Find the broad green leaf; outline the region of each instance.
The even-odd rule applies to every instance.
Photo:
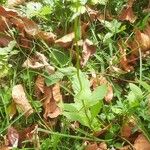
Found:
[[[144,86],[142,87],[145,88],[149,93],[150,91],[150,85],[143,81],[139,81],[140,85]]]
[[[139,102],[138,99],[137,99],[135,94],[131,91],[130,91],[127,97],[127,98],[129,102],[130,107],[135,107],[139,106]]]
[[[89,100],[90,106],[93,105],[97,104],[96,103],[104,98],[107,92],[107,85],[100,85],[102,86],[98,86],[93,92]]]
[[[76,112],[77,113],[82,107],[81,103],[70,103],[68,104],[63,104],[63,107],[64,111],[72,112]]]
[[[71,121],[78,121],[83,125],[89,127],[89,124],[87,119],[85,115],[80,113],[70,112],[63,112],[63,114],[66,118],[67,116],[67,120],[68,119]]]
[[[66,67],[64,68],[59,68],[59,71],[65,75],[67,76],[74,75],[77,71],[78,70],[74,67]]]
[[[140,98],[144,95],[143,94],[140,88],[134,84],[133,83],[129,83],[130,88],[133,93]]]
[[[54,74],[48,75],[46,79],[45,80],[46,85],[49,86],[55,83],[56,83],[62,79],[63,79],[64,76],[63,73],[62,73],[58,71],[57,70]]]
[[[91,117],[94,118],[97,116],[101,109],[103,105],[101,101],[100,101],[94,105],[90,107]]]
[[[87,78],[87,77],[83,72],[79,71],[79,78],[77,74],[73,75],[71,79],[72,85],[73,90],[76,95],[83,90],[85,93],[86,94],[90,93],[91,92],[90,87],[90,83],[88,79]]]

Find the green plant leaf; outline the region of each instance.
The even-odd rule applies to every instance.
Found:
[[[107,92],[107,85],[103,84],[105,85],[98,86],[93,92],[89,100],[89,102],[90,106],[94,105],[104,98]]]
[[[94,105],[90,107],[91,117],[94,118],[97,116],[101,109],[103,105],[104,104],[100,101]]]
[[[150,91],[150,84],[149,86],[146,82],[142,81],[137,81],[141,84],[140,85],[144,86],[142,87],[145,88],[149,93]]]
[[[86,94],[91,93],[90,87],[90,83],[88,79],[87,78],[87,77],[83,72],[79,71],[79,79],[77,73],[74,75],[73,75],[71,79],[72,85],[73,90],[76,95],[80,93],[82,95],[81,93],[83,93],[83,95],[85,91],[85,95]],[[80,84],[80,80],[81,82],[81,87]]]
[[[133,83],[129,83],[130,88],[133,93],[139,98],[140,98],[144,95],[143,94],[140,88],[134,84]]]

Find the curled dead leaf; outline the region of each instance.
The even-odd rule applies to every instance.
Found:
[[[134,143],[134,148],[137,150],[150,150],[150,143],[147,139],[143,134],[140,134],[137,138]]]
[[[6,145],[12,148],[17,148],[19,143],[19,134],[17,130],[13,127],[9,127],[7,132],[5,144]]]
[[[130,22],[133,23],[134,23],[137,17],[135,16],[133,12],[132,7],[128,6],[127,8],[123,8],[123,9],[119,17],[119,18],[121,21],[125,21],[125,20]]]
[[[107,144],[105,142],[99,143],[95,143],[87,141],[86,144],[87,145],[85,149],[86,150],[107,150]]]
[[[55,43],[56,44],[64,48],[66,48],[70,47],[75,37],[75,35],[73,31],[72,33],[70,33],[66,35],[61,38],[56,40]]]
[[[11,8],[15,6],[21,5],[21,4],[25,3],[25,0],[8,0],[8,2],[7,3],[9,8]]]
[[[24,112],[26,117],[27,117],[31,114],[33,113],[33,109],[30,104],[26,96],[22,85],[20,84],[16,85],[15,85],[12,90],[12,96],[13,100],[17,107],[18,106],[23,112],[23,114]]]
[[[48,117],[51,118],[55,118],[61,114],[61,110],[58,106],[58,101],[59,103],[62,99],[62,95],[60,93],[60,87],[58,83],[53,86],[51,87],[45,87],[44,98],[46,98],[42,101],[44,101],[43,103],[44,111],[44,115],[43,115],[46,120]]]
[[[96,47],[93,43],[93,42],[88,39],[86,39],[83,43],[82,60],[81,58],[81,66],[85,66],[85,65],[89,59],[96,51]]]
[[[122,40],[121,39],[118,43],[119,50],[120,54],[120,64],[121,68],[128,72],[132,71],[133,69],[133,67],[129,64],[129,60],[127,58],[126,50],[127,46],[126,48],[125,43],[124,44]]]
[[[22,67],[34,69],[40,69],[44,68],[49,74],[54,73],[54,69],[55,71],[54,67],[53,67],[48,63],[48,59],[42,54],[38,52],[36,52],[34,57],[30,58],[32,59],[28,58],[23,64]]]
[[[43,77],[39,75],[38,76],[35,82],[35,96],[40,99],[41,99],[41,97],[44,92],[45,84],[44,79],[45,81],[44,77]]]
[[[35,36],[39,39],[42,39],[43,40],[48,44],[54,43],[56,39],[57,36],[53,33],[51,32],[39,31],[37,35]]]

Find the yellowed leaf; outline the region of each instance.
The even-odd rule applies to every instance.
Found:
[[[150,150],[150,143],[143,134],[140,134],[137,138],[134,143],[134,146],[136,150]]]
[[[8,107],[7,109],[9,117],[10,117],[11,120],[12,118],[17,112],[17,110],[16,105],[13,101]]]
[[[31,114],[33,113],[33,109],[30,104],[26,96],[22,85],[20,84],[16,85],[15,85],[12,90],[12,96],[13,100],[16,105],[17,106],[21,109],[23,113],[25,113],[26,118],[27,117]]]

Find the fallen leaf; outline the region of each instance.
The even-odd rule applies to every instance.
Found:
[[[87,6],[86,9],[89,16],[91,20],[92,21],[93,21],[99,17],[100,15],[99,11],[96,11]]]
[[[107,132],[108,130],[111,126],[111,124],[108,125],[102,129],[93,133],[93,135],[97,137]]]
[[[82,60],[81,58],[81,66],[85,66],[85,65],[89,59],[96,51],[96,47],[90,40],[86,39],[83,43]]]
[[[150,150],[150,143],[143,134],[140,134],[137,138],[134,143],[134,146],[136,150]]]
[[[70,47],[73,42],[73,41],[75,37],[75,35],[73,31],[72,33],[70,33],[66,35],[61,38],[56,40],[55,43],[56,44],[64,48],[66,48]]]
[[[84,149],[87,150],[97,150],[98,148],[98,147],[97,143],[91,143],[93,144],[88,144],[86,148]]]
[[[39,33],[39,29],[37,24],[33,21],[25,17],[21,18],[24,24],[24,29],[26,32],[28,34],[32,36],[34,36],[38,34]]]
[[[44,80],[45,81],[44,77],[43,77],[39,75],[38,76],[35,82],[35,96],[40,99],[41,98],[41,94],[45,93],[44,92],[45,84]]]
[[[0,47],[7,47],[11,40],[12,42],[13,39],[11,37],[6,35],[7,34],[3,35],[5,34],[0,34]],[[1,24],[0,27],[1,29]]]
[[[120,150],[132,150],[131,146],[129,145],[127,145],[121,148],[118,149]]]
[[[132,7],[128,6],[127,8],[123,8],[123,9],[119,17],[119,18],[121,21],[125,21],[125,20],[130,22],[133,23],[134,23],[137,17],[135,16],[133,12]]]
[[[52,89],[53,97],[56,102],[58,102],[62,101],[62,96],[60,91],[60,87],[59,83],[56,83],[53,87]]]
[[[16,105],[13,101],[8,107],[7,109],[8,113],[10,119],[14,118],[13,117],[17,112],[17,110]]]
[[[17,130],[13,127],[9,127],[7,131],[6,140],[5,146],[6,145],[12,148],[17,148],[19,143],[19,134]]]
[[[51,118],[55,118],[61,114],[61,110],[58,106],[58,101],[59,103],[62,99],[62,97],[60,93],[60,88],[58,82],[57,84],[51,87],[47,87],[47,85],[45,88],[43,104],[44,110],[44,115],[43,115],[46,120],[48,117]],[[55,95],[58,94],[58,96]]]
[[[10,150],[10,147],[8,146],[2,146],[1,145],[0,150]]]
[[[133,121],[132,119],[131,121],[127,122],[122,126],[121,131],[121,137],[123,137],[127,139],[132,135],[132,132],[135,126],[134,122]]]
[[[34,144],[34,148],[38,150],[40,149],[40,145],[38,133],[38,125],[35,124],[35,125],[30,126],[24,129],[21,129],[23,130],[19,132],[20,137],[20,141],[22,142],[26,140],[27,140]]]
[[[94,90],[97,86],[104,84],[108,85],[107,86],[107,93],[105,97],[105,101],[108,103],[110,103],[112,101],[113,97],[113,90],[112,85],[108,82],[106,78],[102,76],[98,77],[95,77],[91,78],[91,84]]]
[[[11,8],[15,6],[17,6],[25,3],[25,0],[8,0],[7,3],[8,7]]]
[[[99,143],[97,143],[93,142],[95,143],[87,141],[86,144],[87,145],[85,149],[86,150],[107,150],[107,144],[105,142]]]
[[[39,31],[37,35],[35,36],[39,39],[42,39],[43,40],[48,44],[54,43],[56,39],[57,36],[53,33],[51,32]]]
[[[119,39],[118,44],[120,55],[120,65],[122,69],[128,72],[132,71],[133,69],[133,68],[129,63],[128,59],[127,58],[126,50],[127,46],[125,46],[125,44],[121,39],[120,41]]]
[[[15,85],[12,90],[12,96],[13,100],[16,105],[17,106],[21,109],[23,113],[25,113],[26,118],[27,117],[31,114],[33,113],[33,109],[30,104],[26,96],[22,85],[20,84],[16,85]]]
[[[44,68],[49,74],[54,73],[54,69],[55,71],[54,67],[53,67],[48,63],[48,59],[42,54],[38,52],[36,52],[34,57],[30,58],[32,59],[28,58],[23,64],[22,67],[34,69],[40,69]]]

